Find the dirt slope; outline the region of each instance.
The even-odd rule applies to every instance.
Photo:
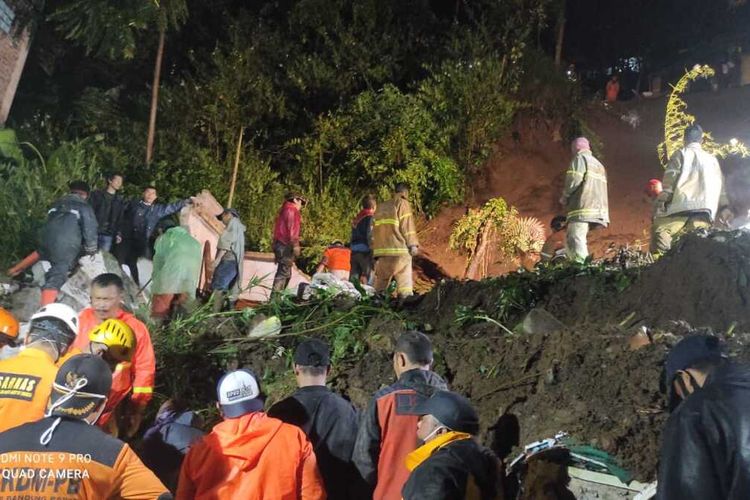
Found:
[[[588,109],[587,122],[602,143],[601,159],[608,171],[611,224],[609,228],[593,233],[589,241],[594,254],[600,258],[611,245],[647,244],[651,215],[651,206],[643,190],[648,179],[661,176],[663,172],[658,160],[657,147],[663,138],[663,123],[666,97],[620,103],[613,108],[606,109],[599,103],[592,103]],[[566,144],[552,142],[552,132],[542,124],[527,123],[519,127],[520,140],[506,140],[499,143],[496,151],[473,181],[473,196],[468,206],[476,206],[493,197],[502,196],[524,215],[538,217],[545,225],[561,210],[557,203],[570,154]],[[696,116],[699,123],[717,139],[723,142],[735,137],[750,144],[750,88],[736,88],[715,93],[703,92],[687,95],[688,111]],[[426,255],[453,276],[460,276],[465,266],[464,259],[451,251],[447,245],[453,223],[465,213],[466,206],[447,208],[427,224],[421,235]],[[734,174],[740,162],[729,160],[722,163],[729,180],[730,193],[750,206],[750,185],[745,176],[738,180]],[[640,118],[640,125],[634,129],[620,117],[633,110]],[[493,266],[492,273],[496,275],[508,268]]]

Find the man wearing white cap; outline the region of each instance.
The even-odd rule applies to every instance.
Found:
[[[263,412],[264,404],[257,378],[249,369],[242,369],[226,374],[218,383],[218,407],[224,419],[204,438],[192,446],[183,463],[177,489],[177,499],[268,499],[297,498],[303,500],[324,500],[326,496],[312,447],[302,430],[297,427],[268,416]]]

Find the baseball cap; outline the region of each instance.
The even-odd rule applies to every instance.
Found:
[[[324,342],[318,339],[310,339],[302,342],[296,347],[294,358],[294,363],[301,366],[321,367],[330,365],[330,353],[328,345]]]
[[[722,343],[719,338],[710,335],[700,334],[685,337],[674,346],[669,353],[666,360],[665,367],[666,383],[671,384],[677,374],[678,371],[686,369],[700,362],[707,361],[716,361],[727,358]]]
[[[55,378],[50,396],[51,414],[58,416],[67,416],[81,419],[90,415],[107,396],[110,392],[112,384],[112,375],[109,367],[105,361],[98,356],[90,354],[78,354],[68,359],[60,368]]]
[[[418,415],[431,415],[445,426],[454,431],[463,432],[471,434],[477,434],[479,430],[479,419],[477,414],[469,400],[460,395],[453,392],[440,390],[436,392],[429,398],[419,403],[408,413]]]
[[[263,410],[264,406],[264,402],[261,396],[259,384],[255,375],[251,370],[244,368],[225,374],[219,381],[217,387],[218,400],[225,418],[235,418],[250,413]]]

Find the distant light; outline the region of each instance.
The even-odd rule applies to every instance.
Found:
[[[738,139],[734,138],[732,138],[731,140],[730,138],[729,144],[733,147],[737,147],[737,146],[739,143]]]

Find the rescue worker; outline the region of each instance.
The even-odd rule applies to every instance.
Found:
[[[394,348],[393,367],[397,378],[397,382],[375,393],[362,418],[355,445],[353,460],[363,478],[374,491],[373,500],[388,500],[400,498],[401,491],[409,475],[405,462],[407,455],[416,449],[417,438],[416,433],[418,417],[412,414],[416,405],[429,397],[437,390],[447,390],[447,384],[441,377],[430,370],[433,359],[431,342],[427,336],[417,331],[408,331],[399,337]]]
[[[131,201],[126,208],[122,221],[122,241],[115,249],[114,253],[120,264],[128,266],[131,276],[136,284],[140,285],[137,263],[139,258],[152,259],[152,250],[149,244],[152,235],[158,222],[163,218],[178,212],[186,205],[190,203],[191,199],[185,199],[169,204],[155,204],[158,196],[155,186],[147,186],[142,193],[142,198],[137,201]]]
[[[352,228],[350,241],[351,249],[351,268],[350,275],[352,280],[357,280],[363,285],[369,283],[372,275],[374,265],[373,260],[372,250],[370,246],[372,239],[372,232],[374,220],[374,215],[377,207],[376,198],[372,195],[367,195],[362,198],[361,206],[362,208],[352,222]]]
[[[69,352],[57,363],[59,367],[72,356],[83,353],[96,355],[105,360],[113,372],[117,370],[120,363],[130,363],[136,348],[136,339],[135,334],[131,327],[123,321],[118,319],[108,319],[93,328],[88,334],[89,343],[81,350],[72,346]],[[118,369],[128,368],[124,366]]]
[[[662,192],[656,197],[654,218],[652,228],[651,253],[660,254],[670,249],[675,238],[685,233],[700,229],[710,228],[719,211],[719,207],[728,204],[724,189],[722,172],[718,161],[715,156],[703,150],[701,145],[703,141],[703,131],[699,125],[695,124],[686,128],[684,135],[685,146],[670,158],[662,182]]]
[[[617,75],[613,75],[607,83],[606,86],[606,100],[609,104],[617,101],[619,96],[620,88],[619,78]]]
[[[4,308],[0,307],[0,351],[2,351],[5,346],[13,348],[17,346],[19,331],[19,324],[16,318]]]
[[[607,184],[607,175],[604,167],[591,153],[589,141],[584,137],[579,137],[572,142],[571,148],[574,156],[565,177],[564,188],[560,203],[567,211],[566,251],[568,259],[582,263],[588,257],[587,236],[590,228],[607,227],[609,223],[609,218]]]
[[[268,416],[263,412],[264,404],[258,380],[250,370],[240,369],[227,374],[217,383],[218,407],[224,419],[209,434],[193,445],[185,458],[181,469],[176,498],[185,500],[200,499],[233,500],[243,498],[266,499],[277,499],[324,500],[325,495],[312,446],[301,429]]]
[[[393,198],[380,204],[374,216],[372,239],[372,248],[375,261],[375,271],[374,287],[376,292],[384,293],[393,278],[397,281],[397,293],[401,298],[413,295],[412,257],[417,255],[419,251],[419,242],[417,236],[415,222],[411,207],[408,201],[408,186],[403,183],[398,183],[395,188]]]
[[[29,333],[26,338],[26,348],[13,357],[0,361],[0,432],[41,418],[44,414],[57,368],[56,363],[68,350],[75,338],[78,326],[78,319],[74,310],[67,305],[55,303],[42,307],[31,317]]]
[[[480,445],[475,438],[479,430],[479,417],[467,398],[448,391],[437,391],[427,400],[416,406],[413,411],[419,418],[417,426],[417,437],[423,444],[406,457],[406,466],[411,473],[402,491],[402,500],[415,500],[482,499],[493,500],[503,498],[502,483],[498,480],[504,476],[500,462],[492,451]]]
[[[155,232],[157,236],[154,248],[154,254],[151,293],[151,317],[156,321],[161,321],[167,319],[174,307],[179,307],[194,299],[200,278],[203,253],[202,245],[193,237],[185,227],[178,226],[169,219],[164,219],[157,226]]]
[[[352,455],[358,427],[358,415],[353,405],[326,387],[326,380],[331,370],[329,346],[321,340],[312,339],[301,342],[295,350],[293,371],[299,388],[289,397],[277,403],[270,408],[268,415],[300,428],[311,441],[325,489],[329,500],[343,500],[366,497],[360,477],[352,462]]]
[[[225,295],[230,291],[230,304],[236,302],[241,292],[242,286],[242,272],[244,263],[246,226],[241,222],[238,211],[232,208],[226,208],[218,217],[226,226],[218,241],[216,257],[211,266],[212,276],[213,303],[215,312],[219,312],[223,308]]]
[[[567,220],[565,216],[556,216],[550,221],[550,226],[552,230],[552,234],[547,238],[540,253],[542,262],[547,262],[565,259],[565,240],[566,236],[564,231],[566,227]]]
[[[81,253],[88,255],[94,255],[97,251],[97,238],[98,230],[96,217],[92,208],[86,201],[89,193],[89,187],[84,181],[74,181],[69,184],[69,193],[54,203],[48,212],[47,220],[43,228],[40,249],[40,254],[42,259],[50,262],[51,267],[45,274],[45,282],[42,288],[41,306],[55,302],[60,289],[67,280],[69,274],[74,267]]]
[[[35,498],[42,499],[65,498],[98,499],[118,498],[125,499],[171,499],[172,495],[151,471],[147,469],[127,444],[104,433],[93,425],[104,409],[112,381],[111,375],[105,362],[98,357],[88,354],[78,354],[64,363],[54,378],[48,408],[43,418],[20,426],[0,434],[0,461],[3,465],[2,491],[7,498]]]
[[[718,338],[706,335],[692,335],[682,339],[668,354],[665,365],[666,385],[669,394],[672,411],[662,435],[657,498],[661,500],[736,500],[750,498],[750,457],[747,452],[747,444],[750,440],[750,366],[730,363]]]
[[[117,193],[123,188],[123,176],[119,173],[111,173],[106,178],[106,185],[105,189],[92,191],[89,201],[95,213],[98,224],[98,246],[100,250],[110,252],[114,242],[121,240],[120,226],[123,213],[126,205],[125,200]]]
[[[291,277],[295,259],[301,255],[300,243],[301,217],[300,211],[307,203],[307,198],[291,191],[285,197],[285,201],[278,214],[275,223],[273,233],[273,250],[277,267],[272,288],[272,292],[281,292],[286,289]]]
[[[112,391],[109,397],[103,414],[97,423],[115,436],[122,435],[128,438],[134,436],[140,425],[145,408],[152,397],[155,374],[155,358],[152,342],[147,327],[132,314],[125,311],[121,307],[124,285],[120,277],[109,272],[98,276],[92,281],[90,292],[91,306],[80,312],[78,333],[73,346],[86,353],[90,340],[89,332],[108,319],[119,319],[128,325],[135,333],[136,343],[130,364],[122,363],[113,375]]]
[[[351,250],[345,246],[342,242],[337,240],[327,247],[320,262],[316,268],[316,273],[327,272],[334,275],[340,280],[349,281],[351,266]]]

